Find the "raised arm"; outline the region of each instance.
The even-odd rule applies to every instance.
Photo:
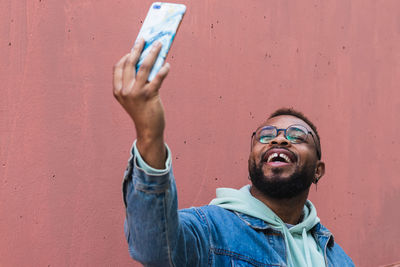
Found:
[[[149,74],[154,63],[161,48],[161,43],[155,44],[151,51],[142,64],[137,73],[135,67],[144,46],[144,40],[139,40],[135,45],[132,52],[122,57],[118,63],[114,66],[113,77],[113,93],[116,98],[133,120],[136,128],[137,138],[137,147],[142,157],[147,164],[154,168],[161,169],[165,168],[166,152],[163,135],[164,134],[165,122],[164,111],[159,94],[159,90],[164,79],[167,75],[169,71],[169,64],[167,63],[162,67],[154,79],[150,82],[147,81]]]
[[[132,150],[132,155],[125,176],[123,187],[124,199],[126,206],[125,234],[127,238],[130,253],[132,257],[147,266],[205,266],[208,259],[209,244],[207,224],[204,219],[198,212],[192,211],[178,214],[176,188],[171,166],[171,156],[166,147],[163,136],[165,125],[164,111],[159,94],[160,87],[169,70],[169,64],[164,65],[151,83],[146,80],[160,50],[160,45],[154,47],[144,61],[136,74],[135,67],[144,45],[144,41],[139,41],[135,46],[132,53],[126,55],[114,66],[113,91],[116,98],[133,120],[137,131],[137,141]]]

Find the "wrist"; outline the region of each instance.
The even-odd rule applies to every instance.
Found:
[[[163,138],[161,138],[153,140],[145,139],[147,140],[140,139],[138,136],[136,144],[137,149],[142,157],[143,160],[150,166],[156,169],[164,169],[165,167],[165,161],[167,157],[167,150],[166,150]]]
[[[163,126],[151,127],[140,127],[139,128],[137,124],[135,124],[137,140],[141,143],[149,145],[156,143],[163,143],[164,141],[164,128]]]

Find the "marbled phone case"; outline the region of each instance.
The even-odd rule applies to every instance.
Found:
[[[162,43],[162,48],[156,61],[148,77],[148,81],[152,80],[158,72],[162,66],[172,43],[179,25],[186,10],[186,6],[182,4],[178,4],[155,2],[151,6],[136,40],[142,37],[145,41],[145,45],[142,53],[136,67],[136,71],[138,71],[143,61],[149,52],[154,42],[158,41]]]

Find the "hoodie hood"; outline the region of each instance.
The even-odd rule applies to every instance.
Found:
[[[271,227],[279,231],[284,235],[286,247],[288,248],[288,261],[289,266],[312,266],[312,257],[314,252],[310,251],[308,243],[310,239],[307,237],[310,235],[309,231],[321,221],[317,216],[316,210],[311,201],[307,200],[303,209],[304,216],[302,222],[289,228],[271,209],[262,202],[250,194],[250,185],[246,185],[239,190],[228,188],[218,188],[216,192],[216,198],[211,201],[209,205],[215,205],[228,210],[235,211],[257,218],[266,222],[271,225]],[[300,251],[298,244],[302,244],[304,249]],[[300,243],[294,239],[302,239]]]

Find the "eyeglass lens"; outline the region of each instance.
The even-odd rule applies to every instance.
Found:
[[[303,142],[306,140],[307,136],[307,131],[301,127],[299,126],[289,126],[286,130],[285,138],[289,140],[290,142],[294,143],[298,143]],[[278,135],[278,130],[276,127],[272,126],[265,126],[258,131],[257,138],[261,143],[267,143],[273,139]],[[279,129],[279,131],[285,131],[285,129]]]

